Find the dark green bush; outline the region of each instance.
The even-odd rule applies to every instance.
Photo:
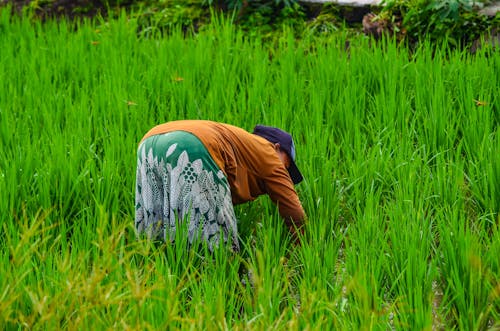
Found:
[[[209,23],[213,11],[226,16],[250,35],[258,35],[264,38],[269,38],[284,25],[298,31],[304,30],[306,18],[302,8],[295,0],[255,0],[251,1],[233,0],[163,0],[159,1],[142,1],[140,7],[134,10],[142,34],[163,33],[179,27],[186,31],[190,30],[196,31],[204,25]]]
[[[285,6],[287,7],[297,3],[297,0],[265,0],[261,1],[257,0],[203,0],[203,3],[211,6],[214,5],[220,8],[231,9],[235,9],[240,10],[248,6],[252,6],[256,4],[259,6]]]
[[[492,18],[479,14],[476,6],[482,6],[487,1],[457,0],[385,0],[384,5],[383,12],[386,17],[391,17],[398,16],[402,21],[402,26],[407,39],[415,41],[425,38],[433,42],[438,42],[446,39],[451,45],[467,44],[478,38],[483,33],[496,24],[498,24],[498,13],[496,18]]]
[[[210,19],[210,11],[207,5],[204,5],[202,0],[169,0],[153,1],[152,0],[139,2],[140,6],[133,10],[134,16],[137,20],[141,35],[149,35],[168,32],[173,29],[180,28],[184,31],[194,31],[198,30],[199,26],[208,23]]]

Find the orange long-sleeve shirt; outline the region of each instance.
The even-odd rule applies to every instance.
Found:
[[[293,227],[300,228],[303,224],[305,214],[288,172],[277,154],[272,143],[261,137],[250,133],[242,129],[232,125],[202,120],[183,120],[164,123],[153,128],[144,136],[143,140],[154,135],[175,131],[184,131],[195,135],[205,146],[216,163],[227,177],[231,190],[233,205],[251,201],[264,194],[268,194],[272,201],[278,205],[279,212],[293,233]]]

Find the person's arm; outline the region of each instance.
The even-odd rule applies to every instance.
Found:
[[[290,232],[295,242],[298,240],[297,231],[303,233],[306,216],[293,184],[285,168],[283,167],[277,167],[275,171],[273,171],[272,175],[265,179],[265,183],[267,192],[272,201],[278,205],[279,212]]]

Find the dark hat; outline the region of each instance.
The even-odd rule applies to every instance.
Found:
[[[295,158],[296,156],[294,143],[292,137],[289,133],[282,130],[278,128],[260,125],[256,125],[254,129],[253,133],[264,138],[272,143],[279,143],[281,149],[285,151],[291,159],[291,163],[288,169],[287,169],[294,184],[298,184],[303,180],[303,176],[297,167],[295,163]]]

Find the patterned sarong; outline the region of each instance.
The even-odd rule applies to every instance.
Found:
[[[211,251],[218,246],[221,237],[225,243],[229,240],[233,251],[239,251],[236,220],[231,197],[230,189],[227,179],[224,174],[213,160],[208,151],[198,138],[191,134],[183,131],[175,131],[170,133],[155,135],[144,140],[139,146],[137,162],[135,208],[135,227],[139,234],[144,233],[151,239],[155,240],[160,239],[174,241],[177,229],[181,223],[183,229],[187,229],[186,235],[190,246],[201,240],[205,241]]]

